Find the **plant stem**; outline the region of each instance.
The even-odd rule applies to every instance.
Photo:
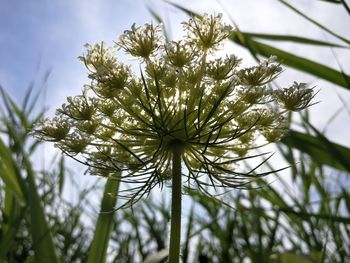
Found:
[[[183,148],[179,145],[174,145],[173,151],[172,170],[172,199],[171,222],[170,238],[169,257],[169,263],[178,263],[180,256],[180,249],[181,227],[181,215],[182,189],[181,160],[182,150]]]
[[[118,191],[120,182],[118,178],[121,174],[118,172],[113,178],[109,178],[106,183],[102,199],[101,207],[101,211],[98,217],[95,228],[94,235],[88,255],[87,263],[106,262],[107,253],[108,245],[114,221],[115,210],[116,200],[117,202],[116,194]],[[114,194],[111,196],[110,194]]]

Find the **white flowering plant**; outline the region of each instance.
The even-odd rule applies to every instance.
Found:
[[[35,135],[43,140],[51,141],[66,154],[87,165],[91,174],[107,177],[112,176],[117,171],[123,172],[116,180],[135,185],[118,195],[128,199],[123,205],[131,205],[158,185],[170,180],[172,187],[172,214],[169,262],[178,262],[180,238],[182,181],[186,181],[186,187],[197,189],[208,194],[207,187],[242,188],[257,177],[263,176],[273,171],[258,174],[255,169],[245,172],[236,170],[237,163],[260,155],[251,155],[252,150],[281,139],[287,131],[285,116],[289,111],[300,111],[311,105],[315,92],[304,83],[294,83],[285,89],[272,89],[269,84],[281,73],[282,69],[273,56],[253,67],[241,68],[241,59],[233,55],[218,57],[217,52],[233,29],[223,23],[221,15],[206,15],[201,18],[194,17],[183,23],[185,35],[181,41],[167,41],[161,34],[161,27],[150,24],[140,27],[134,25],[121,36],[114,47],[107,47],[105,43],[86,46],[87,52],[80,58],[88,69],[91,82],[85,86],[82,95],[68,98],[53,119],[44,121],[35,130]],[[130,67],[118,61],[116,49],[121,49],[138,60],[140,67],[139,72],[134,73]]]

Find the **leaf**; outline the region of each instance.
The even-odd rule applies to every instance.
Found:
[[[305,219],[312,218],[321,219],[334,222],[341,223],[349,225],[350,223],[350,218],[348,217],[344,217],[336,215],[331,214],[311,213],[304,212],[300,211],[295,211],[291,209],[285,208],[280,208],[277,210],[288,214],[292,214],[297,216],[300,218]]]
[[[87,263],[106,262],[106,255],[108,247],[108,243],[110,238],[110,235],[114,222],[113,220],[115,211],[116,197],[119,187],[119,181],[117,177],[121,175],[119,173],[114,177],[110,177],[107,181],[105,187],[101,204],[101,211],[98,217],[95,229],[94,235],[88,255]]]
[[[15,162],[12,157],[12,154],[9,148],[5,146],[5,145],[0,137],[0,177],[11,192],[20,200],[25,201],[25,199],[20,183],[16,174],[15,165],[14,167]]]
[[[349,16],[350,14],[350,7],[346,2],[345,0],[340,0],[341,3],[348,14]]]
[[[184,263],[188,262],[189,258],[191,233],[193,231],[194,227],[194,205],[192,205],[190,212],[190,214],[188,218],[186,235],[185,237],[185,241],[183,241],[182,250],[182,258]]]
[[[65,178],[65,174],[66,170],[65,165],[65,160],[63,155],[62,154],[58,164],[59,169],[58,174],[58,178],[59,186],[58,188],[60,196],[62,194]]]
[[[301,44],[315,45],[329,47],[346,48],[350,48],[349,46],[346,46],[319,40],[302,37],[290,35],[285,35],[265,34],[246,32],[241,32],[243,31],[239,32],[247,37],[253,38],[257,38],[275,41],[286,41],[293,42]]]
[[[170,1],[165,0],[163,1],[171,5],[185,13],[190,16],[195,16],[200,17],[200,15],[196,14],[198,13],[193,12],[186,8],[182,6],[175,3],[170,2]]]
[[[259,188],[257,189],[252,189],[251,191],[257,195],[261,197],[271,203],[272,206],[283,207],[288,207],[288,204],[284,198],[279,194],[277,190],[263,180],[259,179],[257,182],[259,186]]]
[[[146,5],[146,7],[149,12],[152,16],[153,17],[154,17],[157,22],[158,23],[162,25],[163,32],[165,37],[167,41],[170,39],[168,30],[167,29],[165,26],[163,21],[161,17],[148,5]]]
[[[59,261],[56,254],[51,232],[47,222],[45,216],[44,210],[41,203],[41,199],[38,193],[36,184],[35,183],[35,175],[28,157],[24,153],[23,160],[24,166],[27,172],[26,185],[27,183],[27,197],[29,210],[30,220],[30,230],[33,242],[33,247],[35,254],[35,261],[38,263],[48,263],[46,262],[58,263]]]
[[[34,86],[34,83],[31,83],[28,88],[25,94],[24,99],[22,104],[22,108],[23,112],[25,112],[29,102]]]
[[[340,4],[341,2],[341,0],[318,0],[321,1],[337,4]]]
[[[163,23],[162,19],[161,18],[150,6],[146,5],[147,10],[149,11],[152,16],[156,19],[157,23]]]
[[[22,111],[18,106],[8,95],[0,85],[0,91],[4,101],[6,109],[7,109],[9,115],[10,115],[12,123],[18,123],[15,121],[15,117],[16,115],[19,119],[21,123],[23,129],[26,129],[28,126],[28,117],[25,112]],[[14,114],[15,112],[15,116]]]
[[[8,188],[6,185],[3,189],[5,193],[4,198],[4,207],[2,211],[1,233],[0,244],[0,262],[6,259],[7,252],[10,250],[12,245],[14,244],[16,235],[23,217],[23,210],[18,200]]]
[[[320,134],[314,136],[307,134],[291,130],[288,136],[282,139],[280,142],[288,146],[299,150],[304,153],[308,154],[316,163],[330,166],[339,170],[350,172],[350,149],[338,144],[334,143],[330,141],[324,137],[320,137]]]
[[[327,149],[338,162],[345,167],[348,172],[350,172],[350,155],[340,150],[331,142],[319,131],[309,122],[307,120],[306,124],[316,133],[316,135],[320,142],[324,144],[327,148]]]

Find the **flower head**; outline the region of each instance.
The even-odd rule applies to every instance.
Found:
[[[275,64],[276,57],[273,56],[268,59],[261,62],[259,65],[247,68],[241,69],[238,73],[237,71],[237,75],[240,81],[240,84],[244,86],[258,86],[265,85],[273,80],[281,73],[282,69],[279,64]]]
[[[223,23],[222,20],[222,14],[215,15],[207,15],[207,14],[200,18],[198,17],[193,17],[188,21],[183,23],[185,29],[187,33],[188,40],[191,44],[195,46],[200,50],[205,52],[212,49],[216,50],[222,43],[223,40],[227,38],[232,31],[232,27]]]
[[[128,193],[130,202],[134,202],[144,194],[148,193],[153,187],[171,178],[171,161],[175,150],[180,151],[182,162],[188,168],[184,172],[189,187],[196,187],[203,190],[208,184],[217,187],[242,187],[253,178],[254,170],[245,173],[236,169],[240,160],[248,159],[252,150],[265,144],[279,140],[286,131],[285,110],[300,110],[308,106],[314,93],[303,84],[294,84],[287,89],[275,91],[266,87],[281,71],[281,67],[271,58],[254,67],[246,68],[239,68],[241,59],[231,54],[223,58],[214,57],[214,52],[228,35],[230,28],[222,23],[221,16],[211,16],[207,15],[202,18],[192,18],[184,24],[185,38],[177,42],[167,42],[159,36],[160,28],[149,25],[138,27],[134,25],[119,38],[118,46],[133,56],[140,58],[140,72],[133,73],[130,68],[119,62],[113,50],[102,43],[94,46],[87,45],[87,53],[81,58],[90,73],[91,83],[85,87],[83,94],[75,97],[68,97],[67,101],[57,112],[57,116],[49,121],[45,121],[36,131],[37,136],[43,140],[54,141],[56,146],[68,154],[73,155],[89,166],[91,174],[107,176],[117,170],[122,171],[121,180],[128,183],[137,183]],[[214,59],[207,58],[209,50]]]
[[[150,57],[159,47],[160,38],[159,34],[160,28],[159,26],[154,27],[152,24],[147,24],[142,27],[138,27],[133,23],[131,30],[127,30],[121,35],[119,39],[118,46],[134,57],[138,57],[146,59]]]
[[[308,88],[306,83],[300,83],[294,82],[290,87],[282,89],[283,90],[276,90],[275,93],[278,101],[281,105],[281,106],[287,110],[292,111],[299,111],[304,109],[312,104],[311,102],[315,95],[313,91],[313,89]]]

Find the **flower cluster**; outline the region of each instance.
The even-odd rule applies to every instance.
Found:
[[[240,68],[241,60],[233,55],[218,58],[214,53],[230,33],[230,27],[224,24],[220,16],[207,15],[202,18],[192,18],[184,24],[185,35],[183,40],[176,42],[168,42],[160,36],[160,28],[149,24],[142,27],[133,26],[120,37],[116,47],[108,48],[105,44],[87,45],[87,53],[81,58],[89,72],[90,84],[85,86],[83,94],[67,100],[57,112],[57,116],[51,120],[45,120],[34,132],[40,139],[54,142],[56,146],[69,155],[88,165],[91,173],[102,176],[108,176],[116,171],[122,171],[120,181],[138,184],[127,193],[132,203],[154,187],[171,178],[171,162],[174,151],[180,149],[182,162],[186,167],[183,176],[187,177],[188,186],[198,188],[204,191],[208,184],[217,187],[242,187],[254,177],[254,171],[244,173],[236,170],[236,166],[239,161],[253,157],[250,151],[267,143],[278,141],[286,132],[286,122],[284,116],[288,111],[298,111],[308,107],[313,97],[313,91],[304,84],[295,83],[288,88],[281,90],[273,90],[267,85],[281,73],[281,67],[273,58],[263,61],[256,66],[248,68]],[[134,74],[130,68],[118,61],[114,48],[123,50],[140,61],[140,72]]]

